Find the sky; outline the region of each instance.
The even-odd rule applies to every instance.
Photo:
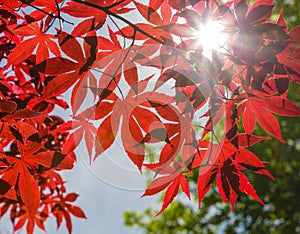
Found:
[[[114,143],[111,147],[100,156],[90,165],[89,159],[84,140],[79,144],[75,152],[77,159],[73,169],[71,170],[62,171],[60,174],[66,183],[65,185],[68,193],[74,192],[80,195],[73,205],[79,206],[85,213],[88,219],[80,219],[72,216],[73,231],[72,234],[81,234],[86,232],[89,234],[113,234],[117,233],[128,234],[138,234],[142,232],[136,228],[130,229],[123,224],[123,212],[127,210],[136,210],[142,212],[149,206],[156,207],[159,211],[161,204],[156,202],[158,198],[157,196],[140,198],[147,186],[149,175],[141,175],[136,166],[130,161],[123,148],[119,133]],[[52,216],[44,223],[48,234],[68,234],[64,221],[59,229],[56,228],[56,219]],[[6,215],[0,222],[0,234],[13,234],[13,228],[8,216]],[[66,121],[71,119],[71,109],[64,110],[60,108],[55,108],[53,114],[61,117]],[[71,90],[62,95],[64,100],[70,100]],[[45,233],[36,227],[34,234],[42,234]],[[16,234],[26,234],[26,229],[19,230]],[[151,69],[144,71],[144,75],[151,73]]]
[[[97,170],[92,171],[84,163],[82,158],[80,158],[77,163],[74,170],[64,173],[64,178],[68,181],[67,186],[69,191],[79,192],[80,196],[75,204],[79,206],[84,210],[88,220],[73,218],[74,230],[73,234],[79,234],[87,232],[90,234],[112,233],[141,233],[134,229],[129,229],[123,225],[122,215],[125,210],[137,210],[142,211],[150,205],[158,206],[155,202],[156,198],[140,198],[142,192],[141,190],[135,191],[131,189],[124,189],[118,188],[114,185],[107,184],[117,179],[122,183],[122,177],[119,175],[122,174],[122,170],[106,170],[111,175],[111,180],[101,181],[100,176],[96,174]],[[48,223],[49,233],[66,233],[65,227],[62,227],[59,232],[55,232],[54,225],[56,227],[55,220],[51,220],[55,222]],[[108,174],[105,179],[109,178]]]
[[[141,233],[138,229],[128,229],[123,223],[123,212],[127,210],[137,210],[141,212],[149,206],[157,207],[159,210],[159,205],[156,201],[157,197],[148,197],[140,198],[146,186],[146,177],[140,176],[134,166],[130,166],[129,161],[119,159],[122,157],[114,157],[112,151],[121,155],[122,151],[118,150],[118,146],[113,146],[110,152],[97,160],[96,164],[91,166],[87,163],[88,155],[83,155],[84,151],[83,147],[79,147],[82,152],[77,152],[77,160],[74,169],[61,173],[64,180],[67,181],[66,186],[68,192],[74,192],[79,194],[79,196],[74,204],[80,207],[85,213],[88,219],[80,219],[72,216],[73,226],[73,234],[80,234],[84,233],[93,234],[111,234],[120,233],[124,234]],[[48,234],[64,234],[68,233],[64,223],[63,223],[58,231],[56,229],[56,218],[50,217],[45,224]],[[9,234],[13,233],[11,223],[7,216],[0,221],[0,234]],[[40,234],[45,233],[36,228],[35,234]],[[25,234],[26,230],[21,230],[15,234]]]
[[[125,152],[121,142],[120,135],[118,134],[114,143],[109,149],[100,156],[90,165],[89,158],[85,145],[85,141],[81,142],[76,150],[77,159],[74,169],[61,173],[66,183],[67,192],[74,192],[80,194],[75,204],[83,209],[88,219],[83,219],[73,218],[73,234],[81,234],[87,232],[89,234],[111,234],[120,233],[124,234],[141,233],[138,229],[128,229],[123,223],[123,212],[127,210],[137,210],[141,212],[149,206],[160,208],[160,204],[156,202],[158,196],[140,198],[146,188],[148,179],[147,175],[141,175],[137,168],[129,159]],[[64,224],[57,232],[56,227],[56,219],[51,219],[46,225],[49,234],[66,234],[67,230]],[[65,111],[61,109],[56,109],[55,114],[65,119],[69,119],[70,110]],[[41,234],[44,232],[36,232],[36,234]],[[69,96],[69,92],[63,96]],[[26,234],[21,232],[19,234]]]
[[[91,165],[89,165],[89,159],[84,146],[84,142],[78,148],[76,153],[77,159],[74,169],[60,173],[66,182],[66,187],[68,192],[74,192],[79,194],[79,196],[74,204],[80,207],[85,212],[87,219],[80,219],[72,216],[73,230],[72,234],[80,234],[84,233],[93,234],[111,234],[120,233],[124,234],[141,233],[138,229],[128,229],[123,223],[123,212],[127,210],[136,210],[141,212],[149,206],[156,207],[158,211],[161,205],[156,202],[158,196],[140,198],[144,191],[147,185],[147,177],[141,176],[137,169],[126,155],[121,143],[121,140],[117,137],[116,141],[112,147],[100,157]],[[68,234],[64,221],[58,231],[56,228],[56,218],[50,217],[45,224],[47,233],[52,234]],[[0,220],[0,234],[13,234],[13,228],[7,215]],[[70,109],[66,111],[57,108],[54,113],[66,120],[70,120]],[[127,14],[128,19],[141,21],[144,19],[139,18],[135,15]],[[66,101],[70,99],[70,91],[63,95]],[[36,227],[34,234],[41,234],[45,233]],[[15,234],[25,234],[27,230],[23,229]],[[114,25],[110,23],[110,27],[116,30]],[[67,32],[68,30],[68,25],[64,25]],[[105,36],[106,32],[99,31]],[[119,22],[121,27],[125,24]],[[148,72],[143,71],[144,75]]]
[[[130,229],[123,224],[123,212],[127,210],[136,210],[142,212],[149,206],[160,209],[161,204],[157,203],[158,196],[140,198],[147,186],[148,175],[141,175],[137,168],[129,159],[122,146],[121,140],[118,134],[113,145],[90,165],[89,158],[85,145],[85,141],[81,142],[75,152],[77,160],[72,170],[62,171],[60,174],[66,183],[65,185],[68,193],[74,192],[80,195],[73,205],[79,206],[85,213],[88,219],[80,219],[72,216],[73,230],[72,234],[81,234],[86,232],[89,234],[113,234],[117,233],[128,234],[138,234],[142,232],[136,228]],[[56,219],[52,216],[44,223],[48,234],[68,234],[64,221],[58,231],[56,227]],[[12,234],[14,230],[7,214],[0,221],[0,234]],[[66,110],[60,108],[56,108],[53,114],[62,117],[65,121],[70,120],[71,111],[70,108]],[[69,100],[71,92],[69,91],[63,95],[64,100]],[[34,234],[42,234],[45,233],[36,227]],[[26,234],[26,229],[19,230],[16,234]],[[146,74],[151,71],[144,72]]]

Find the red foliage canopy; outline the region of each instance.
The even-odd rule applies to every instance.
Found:
[[[44,223],[52,214],[56,219],[59,228],[64,218],[70,234],[72,230],[70,214],[80,218],[86,218],[80,207],[72,205],[79,195],[67,192],[58,171],[72,169],[76,157],[74,151],[83,137],[90,157],[91,162],[113,145],[117,134],[121,134],[122,143],[127,155],[140,171],[145,167],[153,171],[156,175],[142,196],[149,196],[166,189],[165,197],[160,214],[172,201],[180,189],[189,197],[188,177],[197,172],[199,207],[203,198],[215,181],[223,201],[231,203],[232,211],[240,190],[264,204],[243,172],[246,169],[275,178],[265,169],[265,163],[246,148],[269,138],[253,135],[256,122],[268,133],[283,142],[278,121],[274,115],[299,116],[300,110],[287,97],[289,82],[300,83],[300,26],[288,31],[282,12],[276,22],[270,22],[274,0],[258,0],[250,7],[246,0],[233,0],[223,4],[218,0],[150,0],[147,5],[135,0],[67,0],[0,0],[0,155],[0,191],[1,217],[9,210],[15,231],[27,224],[27,232],[32,234],[35,225],[44,230]],[[224,44],[208,51],[199,41],[197,33],[202,27],[209,26],[209,22],[217,22],[222,26],[223,36],[229,38]],[[66,109],[68,105],[61,95],[71,89],[70,103],[73,115],[72,120],[66,120],[52,114],[55,107]],[[156,157],[148,158],[147,147],[158,143],[163,146]],[[146,78],[143,70],[156,68],[156,72]]]

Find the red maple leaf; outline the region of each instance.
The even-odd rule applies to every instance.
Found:
[[[37,63],[39,63],[49,58],[50,55],[49,52],[52,52],[55,56],[60,57],[61,55],[60,49],[55,41],[55,36],[51,34],[44,34],[45,27],[41,24],[36,21],[26,25],[19,25],[9,30],[11,30],[16,36],[32,37],[28,39],[23,41],[17,45],[9,56],[8,59],[9,64],[15,65],[20,63],[30,56],[34,51],[37,47],[36,55]]]

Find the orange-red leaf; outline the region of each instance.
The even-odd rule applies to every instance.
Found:
[[[157,216],[163,212],[173,200],[177,194],[178,192],[180,180],[180,176],[176,178],[168,188],[165,195],[161,210],[154,216]]]
[[[146,196],[153,195],[160,192],[164,189],[177,177],[180,172],[179,170],[177,173],[175,173],[168,175],[162,176],[152,181],[145,191],[142,197]]]
[[[79,207],[71,205],[68,205],[68,209],[72,215],[73,215],[79,218],[85,218],[86,220],[86,217],[84,213]]]
[[[20,63],[22,62],[32,54],[37,45],[38,40],[39,39],[34,37],[27,40],[16,46],[9,56],[8,58],[8,62],[11,64],[15,65]]]
[[[69,193],[65,198],[65,200],[69,202],[73,202],[77,199],[78,195],[79,194],[73,193]]]
[[[210,189],[212,185],[212,184],[215,179],[217,172],[216,168],[215,168],[211,166],[205,166],[201,168],[199,172],[197,186],[198,202],[199,209],[201,204],[201,203],[205,195]]]
[[[20,171],[19,184],[20,195],[25,205],[29,215],[32,220],[34,220],[36,213],[40,203],[40,192],[37,183],[34,178],[29,172],[26,167],[22,162],[18,166]]]
[[[59,75],[49,82],[45,89],[44,93],[43,94],[43,98],[48,98],[50,97],[59,95],[63,93],[75,83],[78,79],[75,72],[71,72],[73,73],[68,73]]]
[[[237,152],[236,157],[235,159],[238,163],[247,168],[254,171],[259,174],[264,174],[274,180],[274,178],[265,168],[264,164],[255,154],[248,150],[244,149],[239,149],[238,154]]]
[[[240,180],[240,185],[239,189],[242,193],[243,192],[252,197],[263,205],[264,205],[264,202],[260,199],[256,193],[255,189],[253,187],[250,183],[248,179],[242,172],[238,172],[238,173]]]
[[[104,119],[104,120],[100,125],[97,132],[97,139],[100,144],[101,148],[102,149],[98,152],[102,153],[108,149],[113,143],[115,139],[115,134],[113,131],[112,126],[112,122],[111,115]]]

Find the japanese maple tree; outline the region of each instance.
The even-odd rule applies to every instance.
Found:
[[[259,0],[251,5],[245,0],[234,0],[223,3],[219,0],[150,0],[146,2],[131,0],[0,0],[0,62],[0,193],[1,217],[8,211],[16,231],[26,225],[27,233],[33,233],[35,225],[45,231],[44,223],[51,215],[56,218],[58,228],[65,219],[68,232],[72,232],[71,215],[81,218],[86,218],[82,210],[73,204],[77,198],[77,193],[67,192],[59,171],[72,169],[76,158],[75,150],[83,138],[92,163],[112,146],[119,133],[126,154],[141,173],[146,168],[154,172],[154,178],[142,196],[153,195],[166,190],[161,212],[172,202],[180,189],[190,198],[190,189],[186,178],[196,173],[198,177],[197,189],[199,204],[215,182],[223,201],[231,204],[232,210],[240,192],[245,193],[264,205],[243,170],[250,170],[274,179],[260,159],[246,148],[271,137],[252,135],[257,123],[270,135],[284,142],[280,132],[280,126],[274,114],[286,116],[299,116],[300,112],[296,105],[286,97],[290,81],[300,84],[300,26],[288,30],[282,11],[277,20],[271,19],[274,0]],[[70,105],[73,119],[64,119],[54,114],[57,107],[67,109]],[[147,154],[148,146],[161,145],[155,156]],[[68,91],[72,94],[70,100],[64,100],[62,95]],[[143,70],[151,68],[154,73],[145,77]]]

